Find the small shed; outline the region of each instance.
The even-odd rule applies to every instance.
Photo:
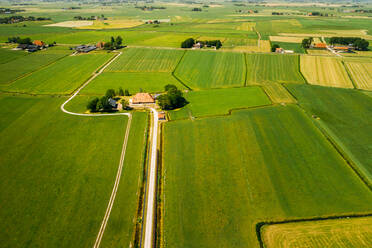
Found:
[[[161,120],[166,120],[166,116],[165,112],[161,111],[163,112],[159,112],[158,115],[158,119]]]

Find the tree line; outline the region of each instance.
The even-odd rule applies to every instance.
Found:
[[[51,20],[51,18],[43,17],[35,17],[31,16],[27,17],[19,16],[9,16],[11,17],[6,17],[0,18],[0,24],[9,24],[21,22],[28,21],[38,21]]]
[[[359,50],[364,51],[368,50],[369,44],[370,43],[366,40],[358,37],[331,37],[329,41],[329,43],[333,45],[335,44],[348,45],[350,44],[354,46],[356,50]]]
[[[113,37],[112,36],[110,41],[105,43],[104,45],[104,49],[107,50],[112,50],[119,49],[123,47],[122,44],[123,40],[121,36],[117,36],[116,38]]]
[[[109,103],[109,99],[113,99],[116,96],[130,96],[130,92],[126,89],[124,90],[120,87],[118,91],[116,93],[114,89],[108,89],[103,97],[100,98],[96,97],[90,100],[87,105],[86,108],[91,112],[100,112],[100,111],[104,112],[108,112],[112,111],[113,106]],[[123,99],[122,98],[120,103],[121,103],[123,107],[123,109],[128,109],[128,103]]]
[[[220,49],[218,48],[222,47],[222,42],[219,40],[208,40],[204,41],[194,40],[193,38],[189,38],[187,39],[181,43],[181,48],[192,48],[195,44],[200,43],[201,47],[207,46],[208,47],[216,47],[216,49]]]

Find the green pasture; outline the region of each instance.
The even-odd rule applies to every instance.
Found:
[[[179,50],[150,49],[146,48],[131,48],[124,50],[122,55],[118,58],[108,67],[107,67],[106,71],[111,72],[172,72],[181,58],[184,52]]]
[[[309,115],[317,115],[320,119],[319,124],[337,144],[341,149],[356,166],[356,168],[366,179],[372,186],[372,148],[371,144],[372,138],[372,98],[359,91],[353,90],[332,88],[304,85],[288,85],[287,87],[296,97],[301,106],[306,109]]]
[[[47,65],[52,63],[59,59],[60,59],[67,55],[64,53],[45,53],[41,51],[30,55],[22,56],[16,59],[11,60],[5,63],[1,64],[0,69],[0,88],[3,88],[5,84],[8,84],[13,81],[34,71],[41,69]]]
[[[15,51],[11,50],[8,48],[1,48],[0,46],[0,65],[16,59],[24,56],[27,55],[27,52],[23,51]]]
[[[46,94],[68,94],[72,92],[86,81],[96,70],[113,56],[112,54],[103,53],[99,54],[88,54],[72,56],[69,56],[58,61],[42,69],[12,83],[6,90],[13,92],[31,93]]]
[[[127,121],[127,117],[79,117],[65,114],[58,108],[67,98],[0,96],[0,110],[1,114],[0,125],[1,138],[0,145],[0,179],[1,199],[0,218],[3,230],[0,234],[3,247],[23,247],[27,246],[44,247],[92,247],[94,243],[107,207],[116,175]],[[141,115],[135,115],[133,121],[134,127],[129,139],[129,145],[122,179],[123,187],[119,186],[120,193],[115,203],[103,242],[116,244],[120,238],[121,245],[128,247],[131,241],[131,237],[134,226],[133,222],[136,212],[135,206],[143,156],[145,117]],[[118,227],[116,232],[112,231],[112,225]]]
[[[218,52],[200,51],[187,51],[177,68],[175,74],[178,78],[188,86],[194,89],[219,88],[223,88],[235,86],[243,86],[246,72],[244,59],[244,55],[240,53]]]
[[[306,53],[305,50],[300,43],[281,42],[272,42],[272,44],[277,44],[282,48],[286,50],[292,50],[296,53]]]
[[[267,221],[281,221],[291,219],[336,215],[350,213],[363,213],[372,211],[372,194],[304,113],[296,105],[289,105],[236,111],[229,117],[217,117],[169,122],[164,125],[164,149],[163,156],[164,178],[163,247],[260,247],[256,235],[256,223]]]
[[[168,84],[174,84],[179,88],[183,88],[185,87],[170,74],[172,73],[162,72],[104,72],[96,78],[84,88],[81,92],[81,94],[94,95],[104,95],[107,89],[113,89],[118,90],[121,86],[124,90],[127,89],[132,94],[140,92],[164,92],[164,86]]]
[[[231,109],[237,109],[254,107],[271,104],[270,100],[260,87],[244,87],[242,88],[235,88],[217,89],[205,91],[191,91],[185,94],[185,98],[190,103],[185,106],[185,110],[179,110],[171,111],[170,116],[172,120],[189,118],[190,116],[194,117],[198,117],[216,115],[227,115]]]
[[[299,57],[296,55],[270,54],[246,54],[247,68],[247,84],[260,84],[264,82],[295,83],[304,83],[304,80],[299,71]]]

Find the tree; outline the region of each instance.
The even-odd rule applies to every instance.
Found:
[[[99,101],[102,107],[103,112],[104,111],[108,111],[112,110],[112,106],[110,105],[108,101],[109,99],[109,97],[105,96],[104,96],[99,100],[101,101]]]
[[[115,41],[114,37],[111,37],[111,43],[114,44],[115,42]]]
[[[108,98],[113,98],[115,95],[115,90],[113,89],[108,89],[106,92],[105,96]]]
[[[168,84],[164,86],[165,91],[167,91],[167,92],[172,89],[178,90],[176,89],[178,88],[174,85],[172,84]]]
[[[273,44],[271,47],[271,52],[276,52],[276,49],[281,47],[277,44]]]
[[[128,107],[129,104],[128,101],[124,100],[126,99],[121,99],[120,103],[122,104],[122,109],[125,110],[129,109],[129,105]]]
[[[124,92],[122,88],[123,87],[120,87],[118,93],[119,96],[124,96]]]
[[[307,39],[306,38],[302,40],[302,47],[305,48],[309,48],[312,42],[313,42],[313,38],[311,37]]]
[[[189,38],[187,39],[181,43],[181,48],[192,48],[195,43],[195,40],[193,38]]]
[[[357,50],[366,51],[367,51],[369,46],[369,42],[364,39],[359,39],[361,40],[357,40],[354,44],[354,45]]]
[[[119,36],[117,37],[115,43],[116,41],[116,46],[119,47],[121,47],[122,43],[123,40],[121,36]]]
[[[91,111],[89,112],[95,112],[99,110],[98,108],[97,110],[97,104],[99,101],[100,100],[96,97],[92,99],[88,102],[87,107],[87,109]]]
[[[128,90],[126,89],[125,88],[124,95],[125,96],[130,96],[130,94]]]

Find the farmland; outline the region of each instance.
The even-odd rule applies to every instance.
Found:
[[[11,51],[8,49],[0,48],[0,64],[3,64],[15,59],[19,58],[26,55],[28,54],[22,51]]]
[[[263,86],[263,88],[272,101],[272,102],[277,103],[295,103],[296,101],[291,94],[287,91],[285,87],[284,87],[278,83],[272,82],[266,82],[262,84]]]
[[[104,214],[119,161],[126,121],[125,117],[108,117],[102,118],[69,116],[59,110],[59,106],[64,99],[44,97],[13,97],[1,96],[1,114],[0,129],[1,135],[0,148],[2,155],[0,159],[1,167],[1,203],[0,218],[5,231],[0,232],[2,244],[9,247],[22,246],[31,243],[36,246],[53,247],[72,247],[93,246],[94,241]],[[135,213],[132,199],[136,197],[136,182],[123,194],[128,195],[128,203],[123,200],[118,200],[130,221]],[[138,121],[135,129],[136,135],[133,134],[131,144],[141,144],[143,140],[143,115]],[[132,227],[131,222],[117,215],[115,223],[123,229],[127,236]],[[128,162],[141,166],[141,150],[129,154]],[[137,182],[141,170],[132,169],[124,173],[134,173],[123,180],[131,180]],[[125,236],[121,237],[129,244],[130,239]],[[55,235],[44,235],[51,232]]]
[[[354,87],[347,73],[345,68],[340,59],[330,57],[310,56],[301,56],[301,71],[304,76],[309,84],[333,87],[354,88]]]
[[[372,63],[371,59],[366,61],[361,62],[353,61],[349,61],[345,62],[345,64],[350,73],[351,76],[358,89],[372,90]]]
[[[216,115],[227,115],[231,109],[239,109],[272,104],[270,101],[262,90],[258,87],[246,87],[244,88],[236,88],[218,89],[206,91],[191,91],[185,95],[186,99],[189,103],[185,110],[181,110],[182,114],[175,111],[170,112],[171,119],[189,118],[189,116],[196,117]]]
[[[173,71],[175,67],[181,58],[183,51],[173,50],[149,49],[145,49],[129,49],[124,52],[118,59],[109,66],[106,70],[110,72],[169,72]]]
[[[112,88],[116,90],[120,87],[124,89],[128,89],[130,93],[136,93],[141,91],[152,92],[161,92],[164,90],[164,86],[168,84],[172,84],[177,85],[178,88],[183,88],[183,85],[172,76],[171,73],[163,72],[105,72],[92,81],[89,85],[82,90],[81,94],[99,95],[103,95],[107,89]]]
[[[110,54],[86,54],[88,55],[69,56],[58,61],[57,62],[14,82],[5,90],[15,92],[22,92],[44,94],[68,94],[72,92],[93,74],[98,68],[113,56]]]
[[[301,105],[307,110],[310,115],[314,114],[320,118],[320,124],[325,127],[328,133],[341,149],[354,164],[356,168],[370,185],[372,185],[372,164],[371,157],[372,147],[370,146],[372,130],[371,121],[371,110],[372,98],[358,91],[345,89],[338,89],[319,87],[311,87],[307,85],[287,85],[288,89],[295,95]]]
[[[187,120],[166,123],[164,130],[164,142],[163,164],[165,172],[164,191],[164,222],[163,243],[164,247],[259,247],[256,237],[255,224],[260,221],[281,220],[319,216],[335,215],[339,213],[371,212],[372,196],[367,188],[298,107],[289,105],[285,107],[269,107],[235,112],[229,117],[221,117],[205,118],[193,121]],[[338,197],[338,192],[343,192],[342,197]],[[248,149],[235,149],[242,146]],[[176,141],[182,138],[182,142]]]
[[[272,55],[250,54],[246,54],[247,66],[247,84],[260,84],[264,82],[276,82],[299,83],[305,83],[299,71],[299,59],[297,55]]]
[[[231,53],[225,52],[221,53],[209,52],[190,51],[185,54],[174,74],[183,81],[188,86],[194,89],[219,88],[235,86],[243,86],[244,84],[246,70],[244,60],[244,55],[240,53]]]
[[[270,225],[264,228],[263,235],[264,242],[267,248],[302,247],[312,247],[316,248],[329,247],[342,247],[346,248],[363,247],[368,247],[372,242],[372,217],[365,217],[363,218],[354,218],[338,220],[330,220],[316,221]]]

